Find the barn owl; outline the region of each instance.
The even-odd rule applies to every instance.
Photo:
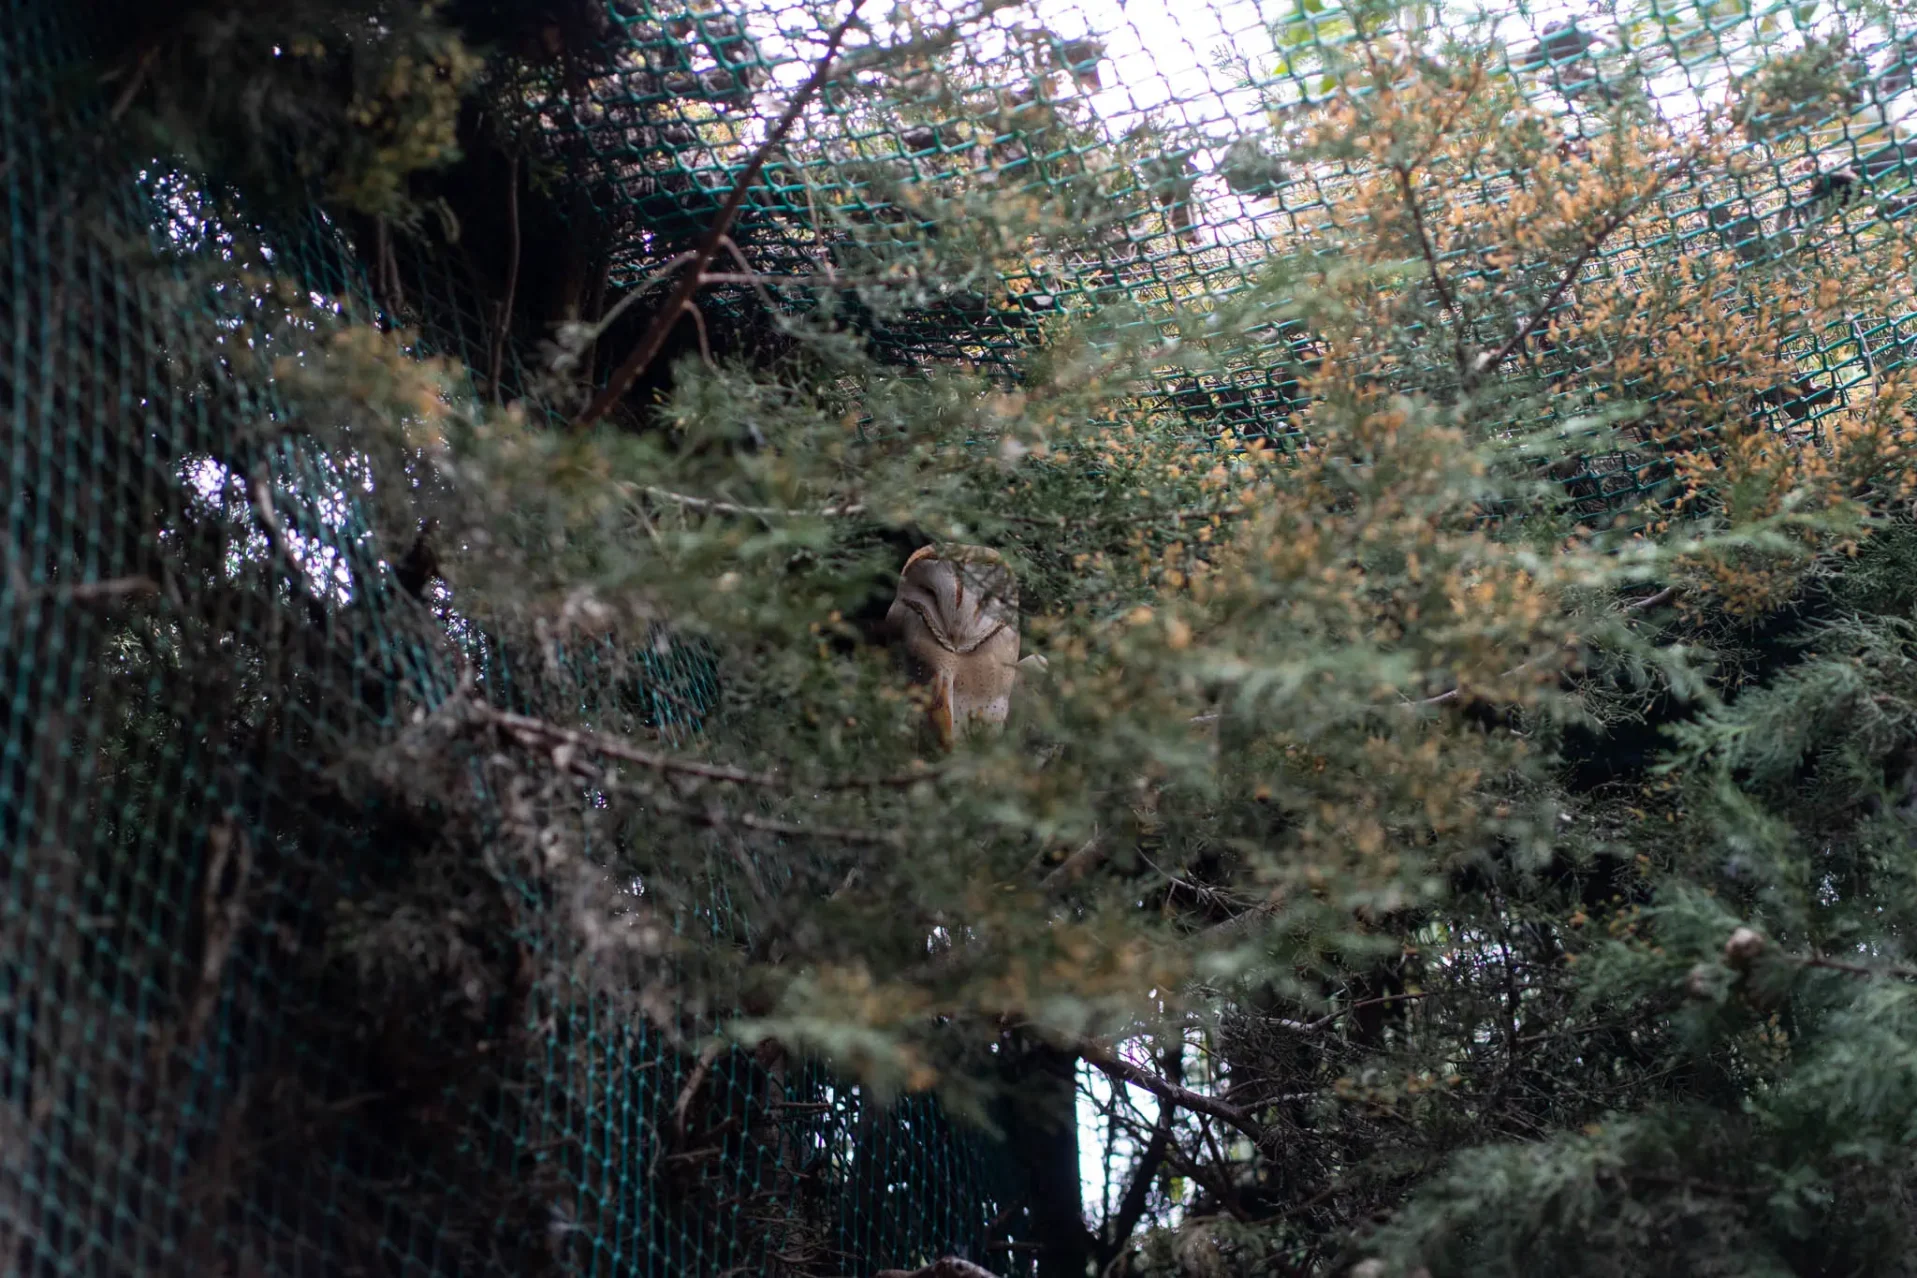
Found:
[[[1003,725],[1019,665],[1017,586],[1012,572],[997,553],[984,547],[955,545],[918,549],[905,563],[885,624],[903,648],[915,682],[930,684],[933,693],[927,715],[941,745],[948,747],[974,724]]]

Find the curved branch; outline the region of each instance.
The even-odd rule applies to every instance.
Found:
[[[690,265],[633,350],[612,374],[606,385],[571,424],[574,431],[583,431],[610,412],[662,349],[669,334],[700,287],[705,272],[719,252],[751,186],[772,153],[778,148],[807,105],[830,78],[838,49],[852,27],[864,0],[852,0],[851,10],[828,37],[824,54],[810,77],[793,97],[787,108],[741,172],[698,247],[691,254]]]
[[[1262,1143],[1266,1130],[1244,1109],[1172,1082],[1155,1073],[1128,1062],[1089,1039],[1082,1039],[1076,1046],[1081,1058],[1114,1080],[1139,1086],[1177,1107],[1220,1119],[1258,1143]]]
[[[1103,1232],[1100,1260],[1101,1272],[1126,1250],[1147,1208],[1151,1187],[1170,1149],[1173,1125],[1178,1107],[1174,1101],[1162,1097],[1158,1119],[1115,1214]],[[1175,1070],[1179,1064],[1175,1048],[1166,1054],[1166,1065]]]

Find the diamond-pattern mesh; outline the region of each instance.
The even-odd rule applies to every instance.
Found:
[[[638,644],[525,653],[403,588],[408,535],[352,495],[359,465],[284,434],[271,352],[296,328],[382,314],[403,319],[487,393],[541,400],[542,332],[500,330],[486,287],[500,269],[427,226],[370,279],[347,227],[318,212],[229,235],[216,180],[117,165],[111,85],[83,95],[91,33],[63,0],[11,0],[0,28],[0,182],[5,189],[0,639],[0,1257],[8,1273],[862,1273],[955,1252],[1012,1273],[1006,1184],[989,1142],[914,1097],[885,1110],[775,1049],[701,1056],[608,993],[599,955],[532,884],[502,908],[482,829],[451,832],[473,849],[467,874],[423,891],[396,848],[431,814],[368,801],[356,763],[441,706],[466,671],[503,707],[560,693],[606,730],[690,735],[715,711],[718,670],[709,655],[661,630]],[[1064,314],[1105,306],[1151,331],[1174,302],[1223,304],[1334,225],[1354,174],[1288,162],[1285,134],[1322,94],[1326,51],[1352,39],[1353,16],[1315,0],[1003,7],[939,40],[944,14],[917,12],[918,56],[836,79],[754,186],[734,235],[758,279],[714,284],[704,302],[713,326],[832,306],[891,360],[1002,363]],[[607,248],[613,270],[577,290],[578,314],[599,314],[644,282],[709,221],[764,126],[805,73],[821,21],[782,0],[676,6],[607,0],[595,38],[616,50],[608,72],[520,85],[537,125],[524,160],[568,193],[568,233]],[[1879,234],[1910,212],[1917,143],[1901,140],[1917,49],[1909,18],[1858,11],[1843,56],[1868,133],[1780,118],[1734,193],[1678,182],[1664,200],[1667,235],[1753,263],[1840,236]],[[1673,12],[1623,7],[1599,19],[1524,8],[1438,18],[1489,32],[1527,96],[1575,134],[1627,80],[1648,84],[1665,111],[1725,112],[1729,80],[1837,29],[1828,7],[1715,3]],[[1198,434],[1291,432],[1310,334],[1274,314],[1263,345],[1214,368],[1168,363],[1155,393]],[[1904,315],[1863,315],[1799,358],[1803,381],[1771,397],[1780,423],[1814,441],[1818,416],[1905,359],[1917,332]],[[1607,449],[1553,471],[1590,513],[1628,506],[1660,477],[1650,450]],[[444,902],[429,947],[388,968],[353,961],[350,939],[411,926],[406,901]],[[1644,245],[1621,241],[1588,263],[1588,275],[1630,274]],[[721,899],[679,918],[684,929],[742,927]],[[309,295],[262,319],[268,278],[293,279]],[[1602,353],[1552,347],[1534,356],[1546,370],[1577,370]],[[1459,201],[1506,199],[1517,175],[1491,172]],[[975,270],[914,276],[932,243]],[[1070,233],[1010,235],[1026,205],[1032,220]]]

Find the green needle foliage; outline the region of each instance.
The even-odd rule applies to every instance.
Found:
[[[1266,14],[1236,53],[1254,110],[1223,139],[1159,110],[1114,127],[1106,46],[1005,4],[831,14],[768,6],[314,0],[252,16],[210,0],[129,11],[26,3],[0,54],[11,204],[1,662],[9,680],[0,819],[0,1251],[9,1272],[871,1273],[974,1264],[1017,1275],[1905,1274],[1914,1268],[1917,926],[1917,389],[1898,327],[1914,313],[1902,141],[1868,111],[1911,81],[1898,15],[1817,7],[1683,19],[1619,8],[1603,35],[1373,2]],[[989,546],[1018,577],[1021,665],[1007,724],[943,748],[882,624],[907,556],[924,546]],[[610,413],[581,413],[635,351],[651,351]],[[1673,73],[1731,95],[1681,109]]]

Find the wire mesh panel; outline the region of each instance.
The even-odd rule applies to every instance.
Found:
[[[1736,271],[1764,271],[1835,241],[1880,235],[1909,212],[1912,147],[1899,130],[1910,105],[1909,26],[1897,13],[1793,6],[1618,6],[1600,15],[1531,7],[1414,11],[1276,4],[1085,6],[916,10],[880,24],[754,181],[735,230],[741,273],[707,293],[713,315],[827,308],[897,360],[1007,362],[1052,326],[1101,307],[1109,330],[1123,308],[1137,334],[1169,337],[1158,393],[1198,430],[1286,435],[1314,360],[1314,333],[1298,316],[1275,314],[1262,347],[1209,352],[1188,317],[1254,295],[1269,306],[1275,276],[1343,248],[1368,160],[1329,161],[1306,147],[1314,122],[1347,79],[1395,37],[1433,48],[1432,63],[1480,75],[1472,128],[1492,119],[1525,145],[1453,164],[1422,198],[1449,209],[1510,207],[1528,176],[1503,164],[1512,154],[1598,168],[1616,139],[1615,108],[1633,98],[1672,136],[1714,128],[1736,159],[1719,173],[1685,172],[1645,197],[1663,213],[1662,228],[1593,245],[1558,288],[1559,254],[1538,252],[1487,273],[1480,236],[1428,227],[1427,246],[1486,340],[1512,331],[1541,303],[1553,317],[1574,311],[1580,283],[1629,282],[1679,256],[1727,255]],[[609,60],[567,86],[540,86],[540,156],[587,187],[581,221],[617,243],[611,275],[594,286],[611,295],[653,279],[712,217],[779,97],[805,76],[814,21],[800,8],[674,10],[628,5],[609,8]],[[1908,340],[1902,315],[1863,316],[1792,351],[1796,380],[1764,389],[1761,410],[1804,432],[1868,378],[1901,366]],[[1606,389],[1605,354],[1554,341],[1540,324],[1503,371],[1547,378],[1561,419],[1577,420]],[[1660,472],[1643,450],[1609,448],[1559,468],[1575,500],[1606,510],[1652,489]]]
[[[582,874],[573,898],[497,859],[554,797],[516,791],[445,718],[464,679],[502,707],[557,703],[604,729],[683,741],[718,716],[723,668],[669,625],[589,645],[491,633],[428,586],[422,529],[393,525],[370,456],[296,428],[299,356],[360,323],[410,329],[408,358],[443,357],[464,390],[564,419],[606,382],[618,344],[572,340],[653,291],[710,225],[813,63],[828,16],[794,4],[580,5],[581,23],[526,26],[552,57],[491,64],[525,112],[512,151],[472,157],[448,181],[448,217],[405,227],[312,201],[273,205],[211,173],[110,146],[124,86],[98,83],[99,30],[58,0],[14,0],[0,39],[0,179],[6,186],[0,672],[0,1256],[18,1273],[862,1273],[956,1252],[1010,1271],[1008,1180],[985,1139],[918,1097],[885,1108],[771,1042],[754,1051],[700,1047],[710,1020],[659,995],[660,948],[632,904],[649,885]],[[878,15],[755,175],[685,341],[744,351],[789,340],[794,317],[827,317],[897,364],[1016,367],[1019,355],[1077,316],[1101,313],[1105,340],[1161,343],[1151,396],[1198,436],[1298,437],[1319,338],[1282,300],[1285,273],[1339,252],[1354,191],[1376,166],[1301,157],[1312,121],[1346,72],[1394,33],[1360,6],[1129,2]],[[1442,297],[1566,433],[1641,374],[1577,340],[1584,296],[1646,297],[1675,260],[1764,272],[1838,240],[1881,235],[1916,207],[1917,143],[1905,141],[1917,37],[1902,14],[1723,5],[1426,14],[1429,56],[1460,72],[1468,45],[1499,51],[1465,99],[1571,166],[1596,164],[1627,94],[1675,132],[1708,118],[1739,131],[1725,175],[1675,171],[1646,199],[1665,213],[1657,231],[1550,255],[1488,257],[1441,224],[1423,238]],[[1819,420],[1906,363],[1917,313],[1857,315],[1789,351],[1790,378],[1737,388],[1738,405],[1815,446]],[[1617,510],[1670,480],[1650,433],[1555,455],[1551,472],[1580,514]],[[1440,211],[1523,207],[1528,181],[1489,146],[1455,159]],[[490,800],[485,821],[405,801],[409,771],[442,768]],[[1257,344],[1210,352],[1191,319],[1252,298],[1269,310]],[[747,934],[740,912],[721,897],[671,903],[675,928]],[[487,194],[452,216],[459,189]]]
[[[655,1033],[588,971],[598,960],[555,915],[586,907],[522,882],[504,911],[484,848],[499,828],[439,832],[464,850],[435,865],[408,857],[433,813],[383,807],[365,786],[380,749],[442,703],[464,668],[509,707],[533,684],[568,687],[582,714],[638,732],[694,732],[715,699],[711,657],[666,633],[520,657],[423,591],[407,531],[379,525],[365,459],[294,432],[271,372],[279,355],[369,312],[375,291],[323,216],[283,219],[250,250],[219,221],[232,212],[198,180],[100,163],[111,103],[74,114],[62,80],[86,65],[86,30],[58,5],[14,6],[0,60],[8,192],[4,632],[6,770],[0,788],[5,923],[0,952],[0,1244],[7,1273],[326,1272],[841,1272],[957,1248],[979,1250],[993,1207],[981,1152],[919,1102],[875,1113],[813,1066],[767,1053],[699,1053]],[[488,338],[447,285],[418,352],[451,348],[484,374]],[[616,949],[624,884],[598,898]],[[901,1172],[937,1165],[930,1191],[905,1192]],[[736,927],[709,907],[682,927]]]

